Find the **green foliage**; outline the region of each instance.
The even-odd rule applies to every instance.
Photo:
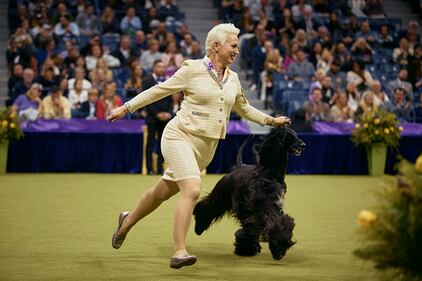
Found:
[[[16,114],[12,113],[8,110],[4,109],[0,109],[0,142],[5,141],[11,141],[19,139],[23,137],[23,135],[21,127],[20,122]]]
[[[405,160],[401,160],[398,166],[400,174],[396,176],[385,177],[380,188],[375,192],[379,203],[371,210],[377,218],[370,224],[360,226],[359,232],[362,242],[362,246],[353,253],[360,257],[375,262],[375,267],[384,273],[382,280],[422,280],[422,171],[419,165],[415,165]],[[418,162],[422,163],[422,155],[418,158]]]
[[[352,139],[354,143],[358,145],[362,145],[368,148],[369,147],[375,144],[383,144],[389,147],[397,147],[399,143],[400,136],[400,132],[404,129],[398,126],[399,122],[395,114],[391,113],[387,111],[379,111],[375,112],[367,112],[361,115],[355,129],[352,134]]]

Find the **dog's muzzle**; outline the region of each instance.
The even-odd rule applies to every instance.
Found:
[[[300,143],[291,147],[291,152],[296,156],[301,156],[302,151],[305,149],[306,145],[305,143],[301,141]]]

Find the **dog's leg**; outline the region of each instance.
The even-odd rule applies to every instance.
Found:
[[[289,248],[295,244],[292,240],[294,225],[295,227],[294,219],[286,214],[282,213],[276,216],[278,217],[273,216],[269,224],[268,232],[269,248],[273,258],[276,260],[283,258]]]
[[[226,175],[218,182],[210,194],[198,202],[195,207],[193,213],[195,217],[195,233],[200,236],[204,231],[208,229],[212,223],[221,219],[225,214],[231,210],[231,204],[232,182],[229,175]]]
[[[258,230],[261,229],[257,224],[248,223],[238,230],[236,231],[235,236],[235,241],[234,245],[235,247],[234,254],[241,256],[254,256],[261,252],[261,248],[259,240],[260,240],[260,234]]]

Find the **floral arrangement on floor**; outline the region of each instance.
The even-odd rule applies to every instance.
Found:
[[[400,132],[403,131],[403,128],[399,126],[399,122],[395,114],[387,111],[381,110],[383,111],[367,112],[361,115],[357,124],[352,134],[352,139],[355,144],[364,146],[368,148],[375,144],[383,144],[389,147],[397,147],[399,143],[400,136]]]
[[[375,262],[375,267],[381,274],[381,280],[400,280],[404,281],[413,280],[422,280],[422,153],[414,164],[402,159],[398,166],[399,175],[384,177],[382,185],[376,192],[378,200],[377,206],[370,210],[362,210],[358,216],[358,221],[359,227],[358,232],[362,243],[360,248],[354,251],[354,254],[361,258]]]
[[[0,109],[0,142],[17,140],[23,137],[23,133],[21,127],[20,122],[16,114],[9,111],[10,110],[4,109]]]

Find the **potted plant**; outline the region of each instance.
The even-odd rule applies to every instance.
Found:
[[[6,173],[7,165],[7,161],[8,149],[9,141],[17,140],[23,137],[22,128],[21,130],[20,122],[16,114],[6,109],[0,109],[0,174]]]
[[[399,122],[395,114],[387,111],[377,111],[373,112],[367,112],[361,115],[352,134],[352,139],[355,144],[366,147],[368,162],[368,170],[370,175],[377,176],[383,175],[385,167],[387,148],[394,148],[399,145],[400,133],[403,129],[403,128],[399,126]]]
[[[378,199],[376,205],[372,208],[367,210],[363,210],[359,213],[357,222],[359,226],[358,233],[360,240],[360,247],[354,251],[354,254],[363,259],[372,261],[376,269],[381,273],[380,280],[398,280],[405,281],[422,280],[422,154],[414,164],[402,159],[398,166],[399,168],[399,175],[385,177],[380,188],[378,188],[374,191]]]

